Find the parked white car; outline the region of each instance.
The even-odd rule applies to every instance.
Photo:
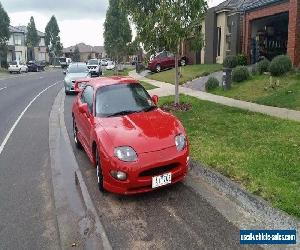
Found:
[[[107,65],[106,68],[107,70],[111,70],[115,69],[115,62],[111,61],[107,61]]]
[[[107,66],[107,60],[105,59],[101,59],[101,66]]]
[[[21,62],[17,61],[13,61],[9,63],[9,65],[8,69],[9,73],[14,73],[12,72],[19,73],[23,72],[27,73],[28,72],[28,68],[27,65]]]

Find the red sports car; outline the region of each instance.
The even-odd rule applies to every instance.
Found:
[[[157,107],[158,100],[157,96],[150,97],[148,93],[139,82],[131,78],[121,77],[92,78],[80,87],[81,83],[76,82],[75,87],[79,93],[74,102],[72,110],[74,141],[78,148],[83,147],[92,163],[97,169],[97,176],[99,189],[121,194],[133,194],[145,192],[181,181],[187,174],[189,159],[189,146],[185,130],[180,122],[172,115],[163,111]]]

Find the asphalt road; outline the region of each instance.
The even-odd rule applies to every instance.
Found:
[[[49,137],[48,133],[49,123],[49,115],[54,99],[63,83],[58,83],[40,95],[32,104],[24,114],[8,139],[0,155],[0,249],[59,249],[60,245],[52,193],[51,170],[49,158]],[[4,140],[7,136],[11,128],[27,105],[42,91],[58,81],[63,79],[63,75],[58,71],[53,71],[49,72],[31,73],[11,77],[13,78],[0,80],[0,145]]]
[[[76,149],[72,137],[71,105],[74,97],[68,96],[65,100],[65,121],[68,132],[77,161],[85,179],[90,194],[93,200],[106,232],[113,249],[241,249],[239,242],[239,229],[227,220],[213,207],[203,198],[186,185],[181,183],[177,185],[150,193],[128,197],[114,195],[107,193],[103,194],[98,191],[96,180],[96,171],[91,165],[84,151]]]

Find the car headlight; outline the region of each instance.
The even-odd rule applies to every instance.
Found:
[[[114,153],[115,156],[122,161],[128,162],[132,162],[137,160],[137,155],[133,148],[132,148],[128,146],[123,146],[125,147],[119,147],[115,148]]]
[[[175,138],[175,144],[178,151],[182,151],[185,148],[186,144],[186,137],[182,134],[178,135]]]

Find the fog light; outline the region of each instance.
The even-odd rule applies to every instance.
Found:
[[[110,173],[112,177],[118,180],[123,181],[127,179],[127,174],[121,171],[111,171]]]

